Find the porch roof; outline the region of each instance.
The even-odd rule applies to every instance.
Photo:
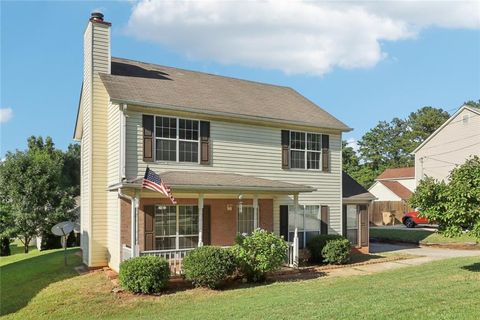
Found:
[[[268,192],[289,193],[312,192],[317,189],[309,186],[262,178],[252,176],[228,173],[209,172],[170,171],[159,173],[164,182],[168,184],[173,191],[220,191],[224,192],[231,191],[249,191]],[[142,182],[143,178],[137,178],[132,180],[127,180],[107,187],[111,191],[125,188],[132,189],[142,189]]]

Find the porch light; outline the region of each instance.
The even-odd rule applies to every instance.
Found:
[[[239,201],[238,202],[239,209],[239,213],[242,213],[243,207],[243,196],[241,193],[238,197]]]

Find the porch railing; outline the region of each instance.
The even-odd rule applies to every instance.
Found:
[[[158,250],[144,251],[139,254],[142,256],[156,256],[161,257],[165,259],[169,262],[170,266],[171,273],[175,275],[182,275],[182,262],[183,258],[187,255],[189,251],[193,250],[195,248],[187,248],[189,249],[167,250]]]
[[[121,260],[124,261],[130,259],[132,256],[132,249],[124,244],[122,246],[122,255]]]
[[[298,233],[296,228],[294,234],[293,242],[288,242],[287,259],[287,264],[288,266],[293,268],[297,268],[299,264],[299,248]]]

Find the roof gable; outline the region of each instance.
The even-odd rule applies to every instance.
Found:
[[[467,105],[464,105],[461,107],[446,121],[426,139],[411,153],[414,154],[416,153],[422,148],[445,127],[453,121],[462,111],[467,110],[468,110],[478,115],[480,115],[480,109],[478,108]]]
[[[291,88],[226,77],[169,67],[112,57],[111,74],[100,74],[101,78],[110,96],[113,101],[152,107],[167,107],[171,109],[236,117],[250,117],[267,121],[275,121],[345,131],[352,129],[301,95]]]
[[[345,172],[342,172],[342,197],[345,199],[355,199],[374,200],[375,196],[372,194],[355,180]]]
[[[407,200],[411,197],[412,193],[410,190],[398,182],[396,181],[377,181],[383,185],[403,200]]]

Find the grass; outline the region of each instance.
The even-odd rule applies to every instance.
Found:
[[[435,244],[460,243],[476,243],[479,241],[475,237],[465,234],[459,237],[449,238],[442,235],[434,231],[420,230],[389,229],[384,228],[370,228],[370,237],[375,238],[381,240],[386,240],[412,243]]]
[[[12,255],[0,258],[0,315],[2,315],[14,312],[26,306],[41,291],[54,283],[78,275],[73,268],[81,263],[79,255],[74,254],[80,250],[73,248],[67,249],[69,266],[64,267],[64,256],[63,249],[40,251],[33,247],[28,254],[23,253],[23,246],[16,243],[11,245]]]
[[[37,278],[46,278],[35,294],[28,293],[28,303],[16,304],[16,312],[6,315],[5,319],[181,319],[217,319],[221,318],[238,319],[316,319],[320,318],[337,319],[476,319],[480,311],[479,297],[480,287],[480,257],[451,259],[389,272],[343,278],[321,278],[291,282],[281,282],[222,291],[195,289],[162,296],[141,296],[125,293],[111,294],[112,284],[101,271],[74,276],[72,266],[65,268],[61,267],[61,255],[57,252],[51,252],[2,267],[2,312],[6,300],[14,299],[27,300],[23,297]],[[23,270],[16,271],[16,266],[23,263]],[[15,281],[3,280],[15,276]],[[4,268],[11,268],[7,273]],[[25,269],[31,269],[27,274]]]

